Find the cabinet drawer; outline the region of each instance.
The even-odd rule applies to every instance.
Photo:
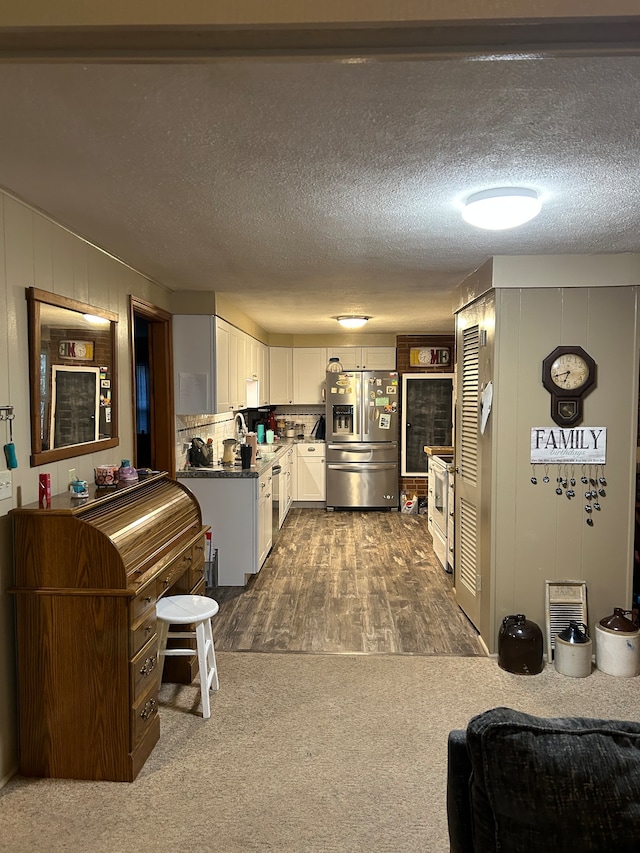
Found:
[[[149,691],[140,696],[132,706],[131,715],[131,750],[133,751],[138,744],[152,726],[158,714],[158,680],[156,679],[151,683]]]
[[[321,457],[324,459],[326,448],[325,443],[321,442],[320,443],[298,444],[296,447],[298,457]]]
[[[133,625],[130,635],[130,652],[131,656],[136,655],[141,648],[156,634],[156,612],[154,603],[153,607],[148,611],[138,623]]]
[[[156,692],[159,680],[159,674],[157,640],[153,639],[151,643],[147,644],[135,657],[130,664],[130,679],[132,700],[135,704],[139,696],[148,692],[149,685],[153,682],[156,682]]]
[[[154,613],[157,599],[155,584],[151,583],[132,600],[130,610],[130,620],[132,625],[136,624],[142,619],[144,614],[151,609]]]
[[[432,531],[433,545],[434,551],[441,565],[446,568],[447,563],[446,542],[435,526]]]
[[[172,586],[180,576],[186,573],[191,564],[192,560],[191,551],[189,550],[164,568],[158,577],[156,583],[156,593],[158,598]]]
[[[190,592],[205,576],[205,564],[203,558],[196,564],[191,566],[188,571],[188,587]]]

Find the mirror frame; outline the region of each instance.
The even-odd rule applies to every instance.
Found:
[[[26,291],[28,310],[30,400],[31,445],[30,466],[34,467],[115,447],[119,445],[118,428],[117,359],[117,336],[118,314],[65,297],[43,291],[30,286]],[[111,362],[111,414],[112,434],[110,438],[43,450],[40,429],[41,379],[41,304],[45,304],[83,314],[92,314],[110,322]]]

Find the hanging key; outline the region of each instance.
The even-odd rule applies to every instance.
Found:
[[[607,484],[606,478],[603,476],[599,478],[599,483],[604,486],[608,485]]]
[[[587,525],[592,526],[594,525],[593,519],[590,517],[589,516],[586,520]]]
[[[556,491],[555,489],[557,495],[562,495],[563,493],[563,492],[562,488],[558,487],[557,486]]]
[[[584,484],[587,484],[588,482],[588,481],[587,477],[583,475],[581,478],[581,482]]]
[[[565,493],[568,499],[569,498],[570,499],[574,497],[575,495],[575,491],[571,489],[568,489]]]
[[[549,476],[545,475],[543,478],[543,482],[545,483],[549,483],[550,481],[550,480]]]
[[[537,478],[534,476],[532,476],[531,479],[531,483],[535,485],[537,484]]]
[[[591,513],[592,511],[592,506],[590,505],[585,505],[585,510],[587,513]]]
[[[593,505],[593,506],[596,511],[600,511],[601,507],[600,503],[599,502],[595,502]]]
[[[598,491],[599,496],[604,497],[606,496],[606,492],[604,488],[600,488]]]
[[[576,484],[576,481],[574,477],[571,477],[569,483],[570,481],[570,484],[573,488]]]

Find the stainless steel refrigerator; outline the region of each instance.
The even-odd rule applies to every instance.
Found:
[[[327,509],[342,508],[398,508],[398,440],[399,376],[397,372],[383,371],[346,371],[339,373],[326,372],[326,432],[327,450],[326,499]]]

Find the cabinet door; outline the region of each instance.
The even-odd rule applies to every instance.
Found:
[[[242,332],[232,327],[231,334],[231,351],[235,356],[235,360],[230,356],[230,370],[229,383],[232,390],[232,401],[234,410],[242,409],[246,407],[246,380],[247,376],[246,355],[246,350],[247,336]]]
[[[209,315],[174,315],[172,319],[174,367],[174,383],[177,414],[209,414],[215,411],[214,323],[213,318]]]
[[[362,368],[361,357],[362,347],[327,347],[327,363],[331,357],[338,357],[344,370],[356,370]]]
[[[270,382],[269,359],[269,347],[258,341],[258,367],[259,397],[260,405],[268,405],[270,401]]]
[[[323,385],[326,376],[327,354],[326,348],[293,348],[293,399],[295,404],[323,404]]]
[[[301,458],[298,459],[298,501],[324,501],[326,497],[325,468],[324,459],[317,458],[312,460]]]
[[[292,348],[286,347],[269,347],[270,397],[269,404],[274,405],[293,405],[293,357]]]
[[[361,368],[364,370],[396,370],[396,347],[381,347],[363,347],[361,350]]]
[[[231,327],[223,320],[216,318],[215,337],[215,363],[216,385],[216,398],[214,402],[214,412],[219,414],[233,409],[236,388],[231,386],[230,378],[231,374],[231,362],[235,363],[237,355],[237,347],[231,335]]]
[[[263,564],[272,546],[272,512],[273,506],[272,483],[272,472],[270,468],[260,479],[259,484],[258,507],[258,558],[257,565],[259,570]]]

